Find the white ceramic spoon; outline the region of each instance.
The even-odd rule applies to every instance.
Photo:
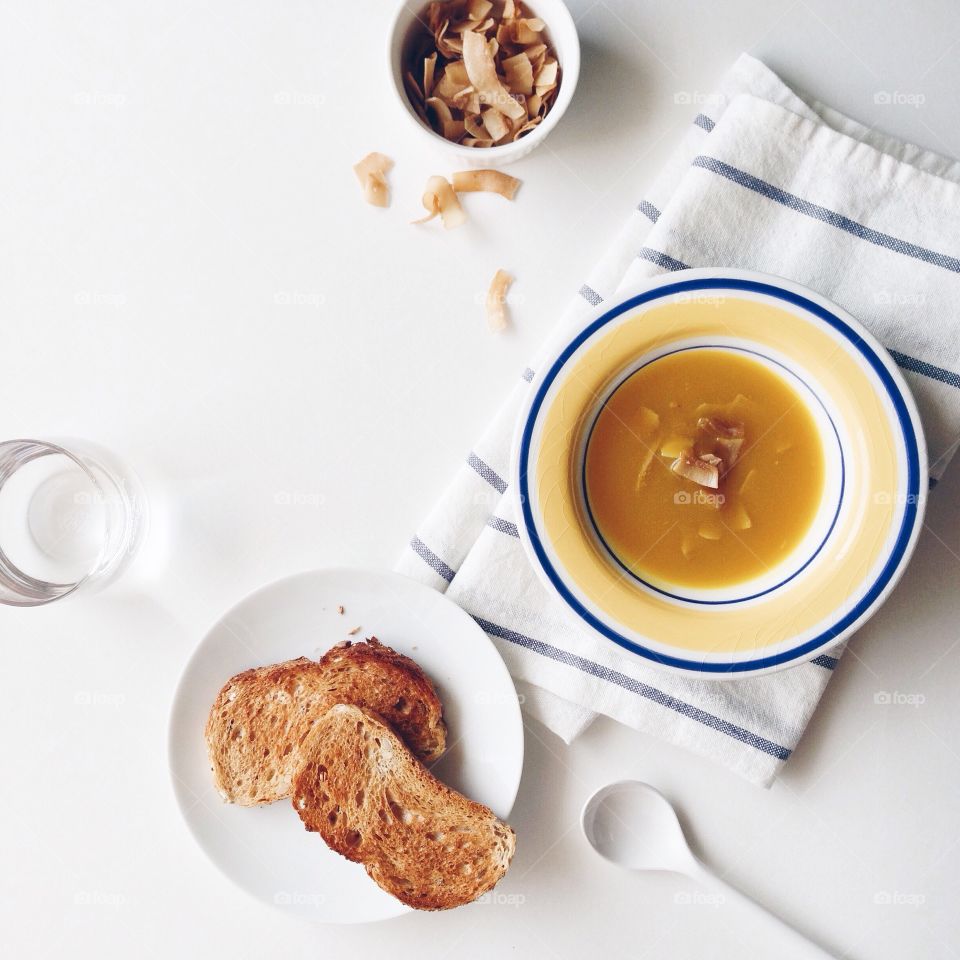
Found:
[[[700,862],[691,852],[674,809],[664,796],[648,784],[636,781],[621,781],[601,788],[585,804],[581,817],[582,829],[592,847],[608,861],[625,868],[640,871],[667,871],[686,875],[719,894],[727,901],[739,903],[750,913],[780,930],[784,938],[803,945],[810,956],[823,957],[831,956],[757,903],[724,882]]]

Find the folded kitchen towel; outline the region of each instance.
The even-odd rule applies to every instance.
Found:
[[[932,483],[943,473],[960,436],[960,196],[960,164],[882,135],[792,91],[759,61],[743,55],[694,119],[676,156],[641,200],[618,238],[579,291],[562,321],[570,333],[583,326],[592,309],[642,278],[690,267],[722,266],[757,270],[802,282],[838,303],[870,328],[903,370],[918,403],[928,439]],[[515,419],[536,367],[533,363],[406,550],[399,569],[444,591],[473,616],[498,646],[523,695],[526,709],[569,742],[599,713],[715,759],[756,783],[768,785],[796,746],[838,662],[840,650],[774,675],[721,682],[702,681],[659,672],[579,627],[543,587],[527,561],[518,538],[513,500],[506,481]]]

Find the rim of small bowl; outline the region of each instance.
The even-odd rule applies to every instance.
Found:
[[[579,36],[573,17],[563,0],[539,0],[530,6],[544,21],[558,59],[561,73],[561,80],[556,100],[539,125],[518,140],[504,145],[485,148],[476,148],[454,143],[425,126],[415,113],[404,88],[402,74],[402,54],[407,33],[413,21],[419,14],[411,4],[400,1],[392,18],[387,39],[387,53],[390,84],[403,112],[411,122],[430,143],[471,165],[499,166],[520,159],[545,139],[561,120],[574,96],[579,77],[581,56]],[[558,40],[558,33],[562,30],[566,36],[565,41]],[[424,11],[428,4],[419,5]]]

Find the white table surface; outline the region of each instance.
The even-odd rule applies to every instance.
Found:
[[[426,176],[450,167],[426,153],[385,93],[384,35],[391,3],[75,3],[34,0],[0,3],[0,323],[0,436],[85,436],[107,443],[154,478],[168,545],[142,579],[90,599],[31,611],[0,610],[3,755],[0,809],[0,942],[5,956],[98,958],[155,957],[690,957],[794,956],[731,906],[698,902],[694,888],[672,876],[627,876],[598,860],[578,834],[579,807],[595,786],[622,777],[648,779],[676,801],[705,861],[842,956],[955,958],[960,950],[960,765],[956,692],[960,669],[960,481],[956,469],[935,493],[914,563],[889,604],[856,638],[800,748],[773,789],[762,792],[707,762],[603,720],[571,747],[530,723],[525,774],[514,816],[520,847],[500,902],[362,928],[322,928],[292,920],[236,891],[206,860],[183,827],[167,777],[165,733],[173,686],[193,646],[221,612],[258,585],[298,570],[335,564],[387,567],[696,110],[675,95],[706,93],[740,50],[753,51],[786,78],[858,118],[942,152],[959,154],[960,8],[948,0],[649,2],[573,0],[585,54],[580,87],[570,112],[546,145],[514,169],[526,182],[513,208],[497,197],[469,197],[470,225],[454,233],[410,226]],[[394,156],[394,206],[387,212],[363,206],[349,166],[371,148]],[[514,330],[499,338],[485,330],[481,297],[496,267],[515,272]],[[876,704],[876,693],[921,694],[919,707]]]

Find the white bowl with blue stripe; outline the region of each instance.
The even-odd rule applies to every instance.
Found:
[[[854,318],[819,294],[784,279],[742,271],[688,270],[655,279],[599,306],[581,332],[556,344],[534,378],[516,430],[512,469],[521,541],[542,581],[576,622],[628,653],[663,669],[715,679],[760,675],[817,658],[854,632],[889,596],[910,558],[922,524],[927,492],[927,455],[922,426],[911,393],[890,355]],[[820,434],[826,469],[820,508],[805,538],[779,565],[749,582],[712,590],[666,589],[623,567],[603,542],[587,504],[582,473],[587,439],[601,409],[625,377],[664,354],[702,346],[746,351],[786,379],[811,412]]]

